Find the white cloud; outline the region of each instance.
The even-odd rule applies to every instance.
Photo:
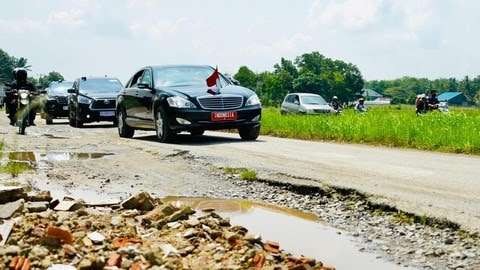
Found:
[[[379,13],[383,0],[366,0],[362,1],[356,0],[315,0],[310,10],[308,19],[311,26],[340,26],[345,29],[350,30],[357,30],[362,29],[376,22],[378,18]]]
[[[84,25],[86,23],[84,19],[84,11],[77,9],[72,9],[70,10],[63,10],[51,12],[49,16],[48,15],[47,24],[58,25],[71,26],[76,27]]]

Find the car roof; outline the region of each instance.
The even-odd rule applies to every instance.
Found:
[[[167,68],[184,67],[203,67],[214,68],[208,65],[154,65],[152,66],[148,66],[146,67],[150,67],[154,69]]]
[[[98,79],[113,80],[118,80],[118,78],[114,77],[97,76],[87,76],[85,77],[81,77],[76,79],[78,80],[82,80],[82,78],[86,78],[86,80]]]
[[[312,93],[290,93],[287,95],[295,95],[304,96],[308,95],[315,96],[320,96],[320,95]]]

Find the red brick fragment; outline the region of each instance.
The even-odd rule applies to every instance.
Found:
[[[74,240],[72,235],[70,232],[70,231],[62,229],[58,227],[53,226],[49,226],[46,231],[46,236],[50,238],[58,239],[63,244],[73,244]]]
[[[30,260],[28,258],[16,256],[11,261],[9,265],[9,269],[12,270],[30,270],[31,266]]]
[[[122,237],[124,238],[117,238],[113,240],[112,244],[114,248],[120,248],[125,247],[129,245],[136,244],[141,244],[142,242],[142,240],[134,238]]]
[[[255,268],[256,269],[262,269],[262,268],[264,265],[266,260],[264,255],[260,253],[258,253],[254,256],[253,261],[253,265]]]
[[[269,252],[274,253],[279,253],[280,251],[280,247],[278,243],[277,242],[267,241],[264,245],[264,249]]]
[[[115,266],[120,267],[122,260],[122,256],[116,253],[112,253],[114,254],[111,254],[106,264],[108,266]]]
[[[15,257],[11,260],[11,261],[9,265],[9,269],[12,270],[14,270],[19,260],[19,257],[17,256]]]

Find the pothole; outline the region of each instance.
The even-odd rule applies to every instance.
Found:
[[[183,197],[166,197],[163,201],[169,202],[176,206],[189,206],[198,210],[214,210],[224,216],[230,218],[232,224],[245,226],[252,233],[261,235],[263,239],[276,241],[282,244],[282,248],[297,256],[303,255],[308,257],[321,258],[325,262],[336,266],[336,269],[377,269],[381,270],[398,269],[414,269],[400,266],[396,264],[379,259],[373,254],[360,252],[353,237],[348,236],[340,231],[322,223],[316,215],[292,209],[244,200],[231,200]]]

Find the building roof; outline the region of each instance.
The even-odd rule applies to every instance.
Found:
[[[438,96],[438,100],[441,101],[448,101],[460,95],[464,95],[463,94],[462,92],[444,92]]]
[[[382,97],[384,96],[379,93],[371,89],[363,89],[362,92],[363,96],[370,97],[379,98],[377,97]]]

